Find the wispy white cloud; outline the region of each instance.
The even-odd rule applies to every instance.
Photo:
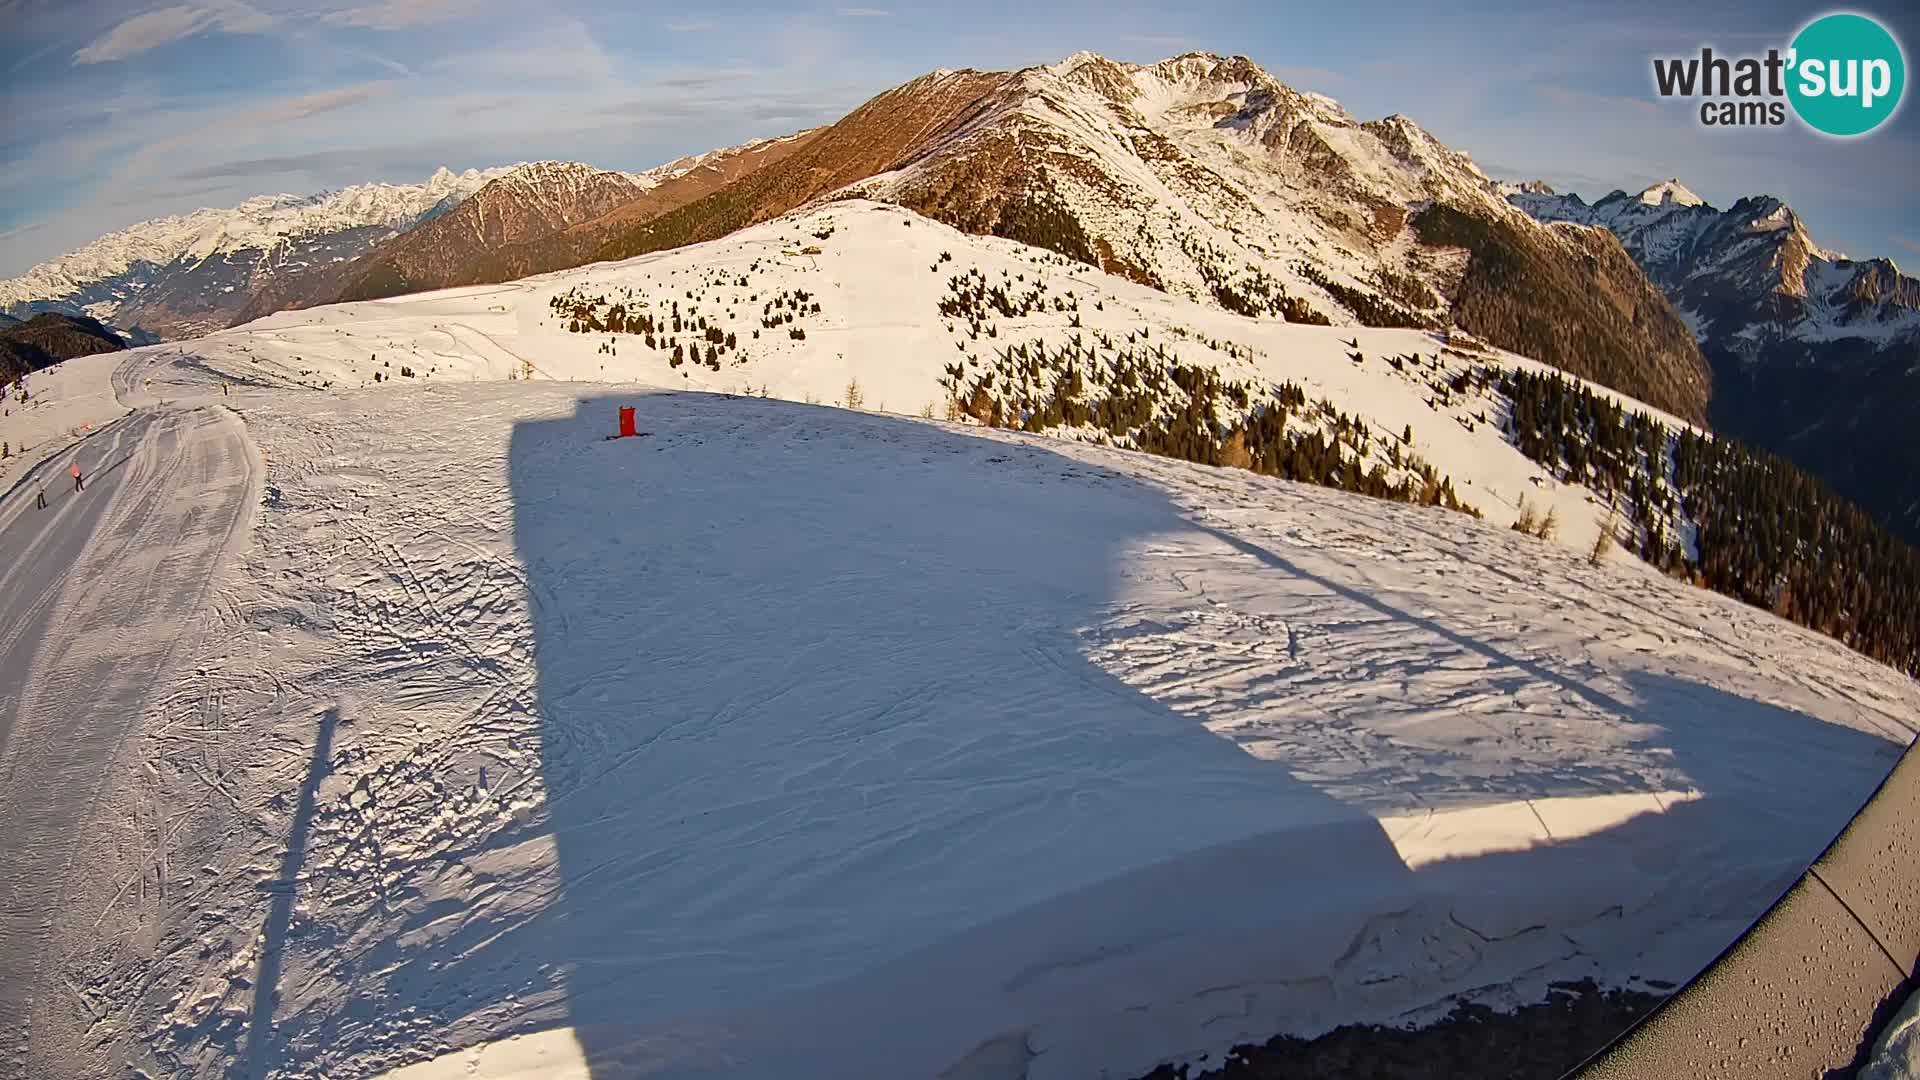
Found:
[[[843,7],[838,9],[837,14],[842,17],[862,18],[889,17],[893,15],[893,11],[869,7]]]
[[[273,18],[237,0],[205,0],[197,4],[185,4],[151,11],[123,20],[103,36],[78,50],[72,59],[75,64],[93,64],[121,60],[209,30],[238,34],[263,33],[276,24]]]
[[[0,232],[0,242],[37,232],[45,227],[45,222],[34,222],[8,229]]]
[[[702,33],[709,32],[719,29],[718,24],[710,21],[698,20],[679,20],[667,23],[667,29],[675,33]]]
[[[432,65],[435,71],[453,77],[488,81],[506,78],[547,85],[562,84],[578,87],[617,82],[618,66],[601,45],[598,37],[579,19],[566,18],[546,22],[511,41],[441,57]]]
[[[9,74],[18,72],[36,61],[60,48],[59,43],[50,43],[39,48],[23,54],[13,59],[6,69]],[[6,21],[6,17],[0,13],[0,22]]]
[[[1916,254],[1920,254],[1920,242],[1904,237],[1895,238],[1895,243],[1903,249]]]
[[[323,15],[323,20],[334,25],[379,30],[397,30],[447,21],[460,17],[468,12],[468,6],[445,0],[380,0],[374,3],[361,4]]]
[[[672,124],[721,115],[761,123],[802,122],[809,125],[829,121],[845,112],[845,102],[828,101],[811,94],[756,95],[750,98],[700,98],[661,94],[636,97],[606,105],[599,111],[603,115],[635,123]]]
[[[1747,47],[1773,45],[1784,46],[1792,33],[1792,27],[1782,26],[1777,29],[1743,30],[1638,19],[1617,21],[1604,18],[1580,27],[1573,38],[1588,42],[1590,48],[1596,44],[1626,48],[1646,49],[1650,52],[1669,50],[1689,51],[1706,42]]]
[[[119,197],[100,203],[104,207],[115,210],[147,206],[157,200],[173,201],[184,200],[201,200],[205,197],[219,193],[222,189],[221,185],[197,184],[175,185],[163,189],[143,188],[129,191]]]
[[[351,46],[347,46],[342,51],[345,56],[372,64],[402,77],[412,77],[415,73],[411,67],[375,50]]]
[[[70,133],[50,145],[37,159],[65,161],[67,169],[90,173],[97,206],[139,189],[160,195],[154,181],[177,162],[205,161],[227,147],[284,137],[309,138],[319,134],[311,127],[321,116],[350,110],[387,94],[395,84],[384,80],[269,100],[262,103],[201,108],[171,106],[147,110]],[[0,192],[12,190],[22,179],[10,165],[0,171]],[[181,173],[175,179],[204,180],[214,177]]]
[[[481,115],[496,114],[519,103],[517,99],[504,96],[484,96],[449,99],[445,106],[453,116],[464,118]]]
[[[244,179],[265,176],[309,172],[351,163],[367,157],[367,150],[360,148],[339,149],[228,161],[196,168],[179,174],[180,179],[198,181]]]
[[[283,100],[266,106],[237,118],[237,122],[245,124],[273,124],[284,123],[358,105],[387,94],[392,88],[392,83],[387,80],[337,88]]]
[[[743,81],[754,77],[755,71],[745,68],[712,68],[708,69],[681,69],[669,72],[657,80],[659,86],[680,89],[696,89],[731,82]]]

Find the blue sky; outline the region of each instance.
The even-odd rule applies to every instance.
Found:
[[[1696,53],[1703,43],[1731,52],[1764,50],[1828,8],[1767,2],[1581,4],[1348,0],[1342,3],[1015,3],[993,0],[923,5],[864,0],[852,4],[630,3],[599,0],[1,0],[0,275],[7,275],[137,220],[279,192],[302,193],[369,180],[418,181],[440,164],[459,169],[554,157],[638,170],[684,154],[830,121],[879,91],[937,67],[1007,68],[1055,60],[1081,48],[1143,62],[1194,49],[1250,56],[1292,86],[1331,94],[1362,120],[1403,112],[1501,177],[1540,178],[1591,197],[1676,176],[1717,206],[1763,191],[1789,200],[1826,246],[1920,265],[1920,109],[1905,108],[1889,126],[1864,139],[1837,143],[1798,129],[1702,130],[1691,107],[1652,96],[1650,57]],[[1920,46],[1920,14],[1891,2],[1857,9],[1888,22],[1913,54]]]

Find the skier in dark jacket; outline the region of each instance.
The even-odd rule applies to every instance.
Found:
[[[44,485],[38,489],[36,496],[37,509],[47,509],[47,504],[46,495]]]

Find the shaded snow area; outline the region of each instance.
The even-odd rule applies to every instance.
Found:
[[[1539,999],[1552,979],[1641,987],[1684,980],[1764,909],[1869,794],[1909,738],[1920,689],[1810,632],[1627,563],[1604,565],[1466,517],[1081,444],[769,399],[503,383],[326,393],[247,390],[233,400],[266,461],[254,541],[216,590],[217,631],[160,686],[112,790],[128,821],[167,831],[168,877],[117,897],[101,931],[66,944],[58,969],[111,1024],[85,1025],[96,1059],[166,1076],[369,1076],[446,1054],[401,1076],[1123,1076],[1168,1060],[1217,1060],[1233,1043],[1361,1021],[1421,1020],[1463,995],[1502,1005]],[[636,405],[644,437],[607,442],[619,404]]]

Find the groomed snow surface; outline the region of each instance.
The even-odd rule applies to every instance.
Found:
[[[871,403],[916,412],[954,346],[922,328],[916,280],[822,257],[806,284],[828,301],[805,346],[761,353],[747,370],[684,377],[621,341],[618,362],[539,318],[569,278],[298,313],[204,340],[121,355],[98,412],[230,406],[261,456],[251,538],[217,566],[201,614],[145,697],[70,857],[126,872],[76,877],[43,940],[34,1027],[5,1035],[27,1075],[363,1077],[1126,1077],[1165,1061],[1217,1061],[1235,1043],[1359,1022],[1421,1022],[1465,996],[1502,1005],[1537,1000],[1555,979],[1660,989],[1688,978],[1762,911],[1852,815],[1913,737],[1920,687],[1825,638],[1618,557],[1604,563],[1467,517],[1085,444],[797,401],[861,379]],[[1319,331],[1214,316],[1284,374],[1365,399],[1382,426],[1418,392],[1361,379]],[[1424,452],[1481,493],[1524,485],[1524,460],[1436,420]],[[1164,322],[1202,317],[1100,279],[1107,309]],[[346,382],[378,352],[441,372],[390,387]],[[62,598],[45,648],[111,625]],[[775,398],[667,391],[703,378],[773,383]],[[635,379],[626,386],[501,381],[531,360],[544,376]],[[886,219],[887,239],[946,247],[953,238]],[[658,258],[573,275],[661,274],[682,264]],[[643,438],[608,441],[619,405],[636,406]],[[1017,257],[983,242],[967,260]]]

